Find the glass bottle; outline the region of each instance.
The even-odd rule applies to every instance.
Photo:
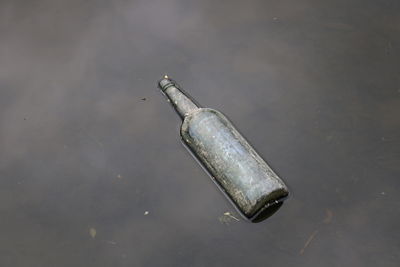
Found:
[[[158,85],[183,121],[180,130],[182,141],[208,172],[211,177],[244,217],[254,222],[261,221],[275,212],[281,205],[283,201],[288,195],[288,189],[284,183],[221,112],[210,108],[202,108],[171,79],[166,75]]]

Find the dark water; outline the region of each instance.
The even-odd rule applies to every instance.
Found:
[[[130,1],[38,0],[34,1],[0,0],[0,266],[10,267],[87,266],[398,266],[400,259],[400,103],[400,4],[399,0],[279,1]],[[156,88],[156,82],[165,72],[174,78],[204,106],[216,108],[225,113],[290,186],[292,195],[277,213],[263,223],[253,224],[243,221],[179,141],[179,119]],[[240,221],[223,214],[229,212]]]

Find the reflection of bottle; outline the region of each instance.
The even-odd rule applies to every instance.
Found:
[[[288,196],[288,189],[282,181],[236,129],[226,117],[218,111],[208,108],[202,108],[191,99],[188,95],[184,93],[174,81],[165,76],[159,83],[160,88],[171,103],[183,121],[180,133],[184,143],[205,168],[213,179],[227,195],[245,217],[253,221],[257,221],[271,214],[279,208],[284,198]]]

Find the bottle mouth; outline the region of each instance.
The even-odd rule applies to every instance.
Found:
[[[176,82],[171,79],[166,75],[158,82],[158,86],[160,90],[164,91],[170,87],[173,86],[177,87]]]

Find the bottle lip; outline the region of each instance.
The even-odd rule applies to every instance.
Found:
[[[159,80],[158,84],[159,90],[160,88],[163,92],[164,91],[170,87],[172,86],[177,87],[178,87],[175,81],[171,79],[166,75],[160,80]]]

